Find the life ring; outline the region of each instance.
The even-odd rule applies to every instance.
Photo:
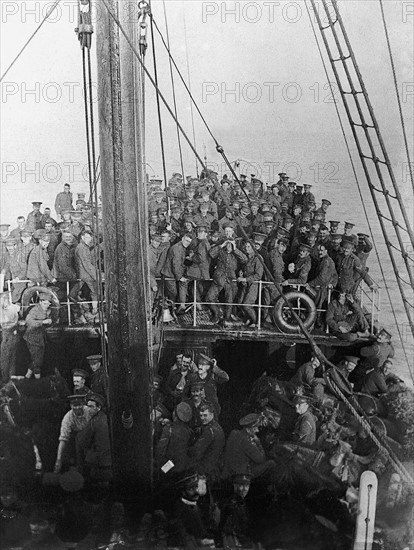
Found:
[[[43,293],[47,294],[50,300],[51,304],[51,317],[53,322],[57,323],[59,320],[60,302],[56,293],[50,288],[45,287],[41,286],[33,286],[25,289],[22,295],[21,300],[23,310],[25,318],[29,310],[34,304],[38,302],[38,297],[39,293]]]
[[[316,305],[313,299],[303,292],[293,291],[285,294],[284,297],[299,316],[306,329],[310,329],[313,325],[315,321],[317,313]],[[273,311],[273,320],[275,324],[282,332],[290,334],[300,333],[300,328],[282,296],[280,297],[275,304]]]

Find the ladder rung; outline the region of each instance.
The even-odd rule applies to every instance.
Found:
[[[399,275],[398,276],[399,280],[403,282],[406,285],[411,287],[411,284],[405,280]]]
[[[347,56],[340,56],[339,58],[335,59],[332,58],[332,62],[344,61],[351,58],[351,56],[349,55]]]
[[[410,307],[413,309],[414,309],[414,304],[410,303],[405,297],[403,297],[403,301]]]
[[[384,196],[388,196],[393,199],[397,199],[397,197],[396,196],[391,194],[388,189],[385,192],[381,189],[376,188],[375,186],[371,185],[372,189],[379,193],[383,194]],[[385,219],[386,219],[391,222],[393,221],[385,217]],[[405,228],[401,228],[404,229],[405,231]]]
[[[375,128],[375,126],[373,125],[369,125],[365,123],[360,123],[362,124],[351,122],[356,126],[358,126],[364,128]]]
[[[333,27],[338,21],[338,19],[335,19],[335,21],[333,21],[326,26],[325,27],[321,27],[321,30],[325,30]]]
[[[355,95],[353,96],[364,93],[361,91],[351,90],[353,91],[345,92],[346,91],[342,92],[347,95]]]

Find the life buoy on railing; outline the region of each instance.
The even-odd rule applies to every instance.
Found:
[[[313,325],[316,319],[317,311],[316,305],[312,298],[303,292],[293,291],[285,294],[284,297],[295,311],[303,323],[306,329],[310,329]],[[284,333],[293,334],[300,333],[301,330],[285,301],[281,296],[275,304],[273,311],[273,320],[276,326]]]
[[[51,288],[40,286],[33,286],[25,289],[22,295],[21,300],[22,305],[24,313],[24,316],[26,316],[29,310],[30,306],[38,302],[38,296],[40,293],[44,293],[48,295],[51,303],[51,317],[53,322],[55,323],[59,321],[60,302],[56,293]]]

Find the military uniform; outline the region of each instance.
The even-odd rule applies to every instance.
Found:
[[[336,270],[338,274],[339,286],[342,291],[347,293],[351,293],[355,290],[355,277],[358,275],[365,281],[367,285],[372,286],[373,282],[364,268],[356,255],[352,253],[347,256],[343,253],[338,255],[336,262]]]
[[[262,278],[264,269],[261,260],[255,255],[253,255],[248,257],[247,263],[243,265],[243,277],[246,279],[246,283],[240,283],[242,286],[242,290],[240,298],[240,303],[243,304],[242,309],[252,322],[255,323],[257,319],[256,310],[251,304],[255,304],[258,297],[259,287],[259,282]]]
[[[327,255],[320,260],[315,278],[307,284],[316,291],[315,302],[318,309],[322,307],[327,297],[329,285],[336,286],[338,279],[338,277],[333,260]]]
[[[235,548],[245,548],[252,549],[254,544],[250,537],[250,525],[246,502],[241,496],[234,494],[222,507],[219,528],[220,533],[223,538],[223,550],[229,550]]]
[[[311,412],[308,409],[305,413],[300,415],[295,425],[293,434],[294,440],[300,443],[304,443],[309,445],[313,445],[316,440],[316,425],[315,418]]]
[[[91,293],[91,298],[92,302],[98,302],[98,284],[96,278],[96,260],[94,256],[94,253],[90,247],[82,240],[75,248],[75,261],[77,276],[81,281],[74,286],[70,293],[70,296],[76,299],[84,284],[87,285]]]
[[[33,282],[42,285],[52,282],[54,278],[48,264],[49,256],[46,250],[40,245],[36,245],[30,253],[28,259],[27,278]]]
[[[363,380],[361,392],[371,395],[378,398],[381,394],[387,393],[388,388],[385,377],[380,368],[374,368],[367,372]]]
[[[70,211],[74,210],[73,205],[73,195],[71,192],[67,193],[63,191],[63,192],[58,193],[55,200],[55,210],[58,218],[60,218],[61,214],[63,210],[70,210]]]
[[[63,241],[56,248],[54,258],[54,275],[58,282],[74,281],[77,278],[75,266],[75,247],[72,245],[70,245]]]
[[[158,467],[162,467],[170,459],[174,464],[174,472],[183,472],[191,466],[191,462],[188,453],[189,446],[192,435],[192,431],[188,424],[178,419],[163,427],[162,433],[156,448],[156,459]]]
[[[31,364],[30,368],[36,375],[40,375],[41,369],[43,364],[46,342],[46,337],[45,326],[43,325],[43,321],[50,318],[51,313],[50,309],[44,311],[39,303],[32,307],[26,317],[26,331],[23,337],[28,347],[31,359]]]
[[[233,430],[230,434],[226,443],[224,459],[224,477],[229,478],[237,474],[251,474],[254,479],[268,474],[275,466],[274,461],[267,459],[263,448],[259,439],[255,436],[250,435],[245,429],[241,430]]]
[[[290,284],[304,284],[307,282],[309,273],[312,265],[310,256],[303,258],[297,258],[294,264],[294,269],[293,273],[290,273],[289,276],[290,278],[286,281]]]
[[[357,338],[356,331],[364,332],[370,328],[364,316],[362,309],[356,301],[352,303],[346,301],[345,304],[340,304],[338,300],[333,300],[328,306],[326,316],[326,321],[329,328],[330,328],[334,335],[341,339],[348,340],[354,340]],[[340,332],[340,327],[343,322],[349,330],[345,333]]]
[[[200,436],[189,450],[189,455],[192,459],[193,463],[199,474],[206,475],[210,478],[218,478],[220,474],[222,456],[225,443],[225,436],[222,428],[214,418],[209,424],[202,426]]]
[[[187,289],[187,285],[179,280],[185,276],[186,270],[185,262],[187,251],[181,241],[171,247],[168,251],[165,263],[161,271],[161,273],[164,277],[175,280],[164,280],[164,287],[165,295],[173,301],[175,302],[177,298],[177,282],[178,284],[178,298],[180,303],[184,304],[186,300]]]
[[[76,443],[79,454],[84,458],[85,464],[89,471],[92,478],[98,480],[108,480],[111,476],[111,469],[112,463],[110,445],[108,421],[106,414],[101,410],[95,414],[82,430],[77,434]]]

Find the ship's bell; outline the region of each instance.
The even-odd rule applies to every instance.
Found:
[[[163,309],[163,322],[166,323],[174,321],[174,317],[173,317],[169,308],[168,307]]]

